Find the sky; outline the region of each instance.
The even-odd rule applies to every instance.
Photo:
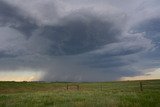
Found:
[[[160,15],[158,14],[160,10],[160,0],[33,0],[0,0],[0,81],[64,81],[81,82],[85,81],[89,82],[96,81],[129,80],[142,79],[160,79]]]

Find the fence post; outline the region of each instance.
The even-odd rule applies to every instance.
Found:
[[[67,85],[67,91],[68,89],[68,83]]]
[[[77,85],[77,90],[79,90],[79,85]]]
[[[141,81],[140,84],[140,91],[143,91],[143,86]]]

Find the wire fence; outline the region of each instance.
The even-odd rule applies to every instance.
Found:
[[[122,91],[126,92],[131,91],[139,91],[141,92],[151,90],[159,90],[160,88],[160,84],[159,80],[158,82],[153,81],[155,82],[149,81],[130,81],[126,82],[119,82],[103,83],[67,83],[66,86],[66,90],[74,90],[81,91],[85,90],[92,91]]]
[[[52,91],[56,90],[61,91],[100,91],[115,92],[119,91],[124,92],[136,92],[153,91],[160,90],[160,80],[154,81],[156,80],[151,81],[151,80],[149,81],[126,81],[108,82],[103,82],[91,83],[83,82],[79,83],[59,82],[0,82],[0,92],[5,93],[14,92],[35,91]]]

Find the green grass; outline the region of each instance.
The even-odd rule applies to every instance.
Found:
[[[160,107],[160,80],[151,80],[149,81],[143,81],[143,92],[140,91],[139,82],[137,81],[113,82],[93,83],[46,83],[26,82],[0,82],[0,107]],[[66,88],[67,84],[73,85],[75,84],[79,84],[80,88],[78,91],[75,86],[70,86],[68,91]]]

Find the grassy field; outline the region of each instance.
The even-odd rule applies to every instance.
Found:
[[[0,82],[0,107],[160,107],[160,80],[152,80],[148,81],[142,81],[143,87],[143,91],[140,91],[140,86],[139,81],[134,81],[114,82],[92,83],[59,83],[27,82]],[[73,85],[79,85],[79,90],[77,90],[77,87]],[[69,85],[67,91],[67,84]]]

